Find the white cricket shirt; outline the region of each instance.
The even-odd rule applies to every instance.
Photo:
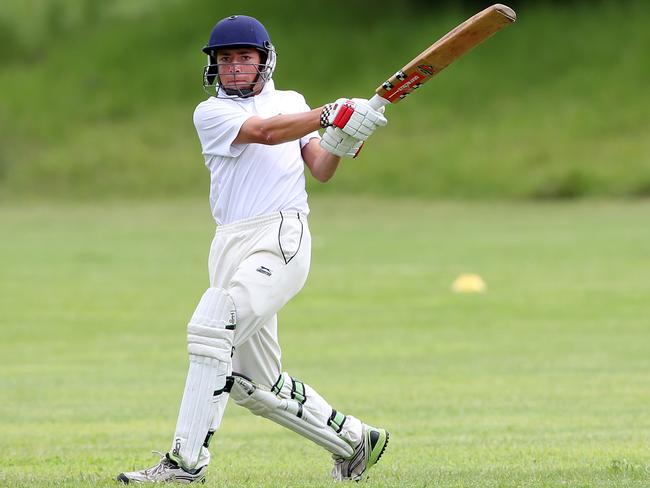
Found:
[[[206,164],[211,173],[210,204],[217,225],[227,224],[245,219],[280,211],[296,211],[309,214],[305,185],[304,164],[300,150],[312,138],[320,138],[318,132],[313,132],[298,140],[272,146],[259,144],[232,144],[243,123],[249,118],[256,115],[266,118],[280,114],[299,113],[310,110],[303,96],[296,92],[275,90],[273,81],[269,80],[259,95],[248,98],[218,98],[212,97],[198,105],[194,113],[194,123],[197,130]]]

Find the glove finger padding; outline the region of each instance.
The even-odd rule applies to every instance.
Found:
[[[364,141],[379,127],[387,124],[387,120],[379,110],[376,110],[370,106],[367,100],[363,99],[338,99],[337,101],[324,107],[321,117],[321,127],[326,128],[333,126],[341,129],[345,134]]]
[[[333,154],[340,157],[347,157],[352,158],[356,157],[362,146],[364,141],[357,139],[346,134],[339,128],[335,127],[328,127],[325,131],[320,142],[320,146],[324,149]]]
[[[369,105],[369,101],[368,99],[356,98],[352,98],[351,100],[356,103]],[[386,107],[382,106],[377,109],[375,109],[371,107],[370,108],[383,115],[385,113]]]

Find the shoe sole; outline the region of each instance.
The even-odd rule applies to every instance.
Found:
[[[181,484],[199,483],[204,484],[206,481],[206,477],[204,476],[201,478],[196,479],[182,478],[177,478],[173,480],[169,480],[169,482],[175,482]],[[126,484],[142,484],[142,482],[132,480],[127,477],[124,473],[120,473],[116,479],[119,483]]]
[[[390,433],[388,431],[384,431],[385,433],[385,441],[381,449],[374,462],[368,466],[367,470],[368,469],[378,463],[385,451],[388,445],[390,437]]]
[[[371,468],[378,463],[385,451],[388,445],[390,436],[389,432],[381,428],[385,434],[385,440],[381,449],[374,462],[370,463],[370,459],[368,464],[364,470],[358,478],[353,481],[359,482],[363,480],[368,478],[368,473]],[[380,430],[379,428],[374,430]]]

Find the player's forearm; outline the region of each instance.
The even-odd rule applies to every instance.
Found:
[[[245,122],[235,142],[236,143],[256,143],[270,145],[275,145],[296,140],[320,128],[320,123],[321,107],[304,113],[278,115],[268,118],[255,117]]]
[[[311,173],[319,182],[326,182],[330,180],[336,171],[340,162],[341,158],[324,150],[319,147],[320,150],[313,161],[307,164]]]

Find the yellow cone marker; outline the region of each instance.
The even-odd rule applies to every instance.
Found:
[[[476,274],[462,274],[452,283],[452,290],[457,293],[484,293],[487,289],[486,284],[480,276]]]

